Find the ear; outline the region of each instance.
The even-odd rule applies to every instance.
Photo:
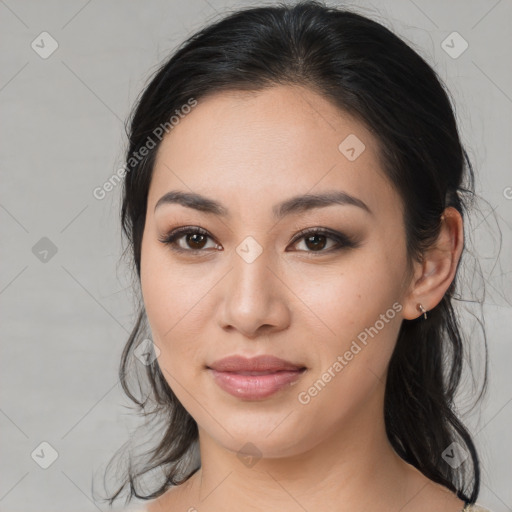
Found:
[[[444,210],[441,220],[441,225],[439,235],[436,241],[424,254],[423,261],[414,263],[413,277],[403,303],[403,317],[410,320],[417,318],[423,314],[417,305],[421,304],[427,312],[435,307],[442,299],[453,280],[462,251],[464,242],[463,233],[463,221],[459,212],[454,207],[449,207]]]

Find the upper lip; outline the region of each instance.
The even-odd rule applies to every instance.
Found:
[[[217,371],[226,372],[257,371],[267,372],[272,371],[297,370],[305,368],[303,364],[297,364],[269,355],[262,355],[251,358],[247,358],[243,356],[236,355],[224,358],[216,361],[207,367]]]

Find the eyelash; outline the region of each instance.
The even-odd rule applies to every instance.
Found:
[[[314,254],[324,254],[338,251],[344,249],[356,248],[359,244],[353,239],[346,235],[328,230],[324,228],[308,228],[298,233],[291,243],[295,244],[304,238],[310,235],[320,235],[325,236],[336,242],[336,245],[327,250],[311,251],[299,251]],[[184,249],[177,246],[176,242],[185,235],[190,234],[197,234],[206,236],[213,239],[207,231],[198,227],[186,226],[178,228],[163,236],[159,237],[159,241],[164,244],[169,246],[171,250],[181,253],[194,253],[205,252],[205,249]]]

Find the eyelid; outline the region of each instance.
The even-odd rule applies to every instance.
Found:
[[[200,234],[214,240],[214,237],[206,230],[197,226],[190,225],[186,226],[183,226],[173,229],[169,232],[157,238],[162,243],[169,246],[173,251],[180,252],[188,253],[207,252],[202,249],[183,249],[179,247],[175,246],[176,241],[181,238],[185,235],[190,234]]]
[[[299,250],[298,252],[314,255],[328,254],[342,249],[355,248],[359,246],[359,240],[340,232],[317,226],[307,228],[303,229],[296,233],[289,244],[294,245],[309,235],[317,234],[329,238],[335,242],[335,246],[327,250],[313,251],[307,251]],[[197,226],[190,225],[183,226],[173,229],[168,233],[158,238],[160,242],[168,246],[175,252],[188,253],[195,254],[208,252],[204,249],[186,249],[176,246],[176,241],[188,234],[201,234],[213,240],[217,243],[214,237],[206,230]]]
[[[346,246],[357,246],[357,241],[351,237],[343,233],[326,228],[318,227],[311,227],[300,230],[295,236],[289,244],[294,244],[299,241],[303,238],[311,234],[319,234],[330,238],[338,242],[338,243],[342,243]],[[329,252],[327,251],[318,251],[321,252]],[[316,252],[314,251],[308,251],[311,252]]]

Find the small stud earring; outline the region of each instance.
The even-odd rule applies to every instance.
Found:
[[[427,319],[427,312],[421,303],[417,305],[418,310],[422,313],[425,320]]]

